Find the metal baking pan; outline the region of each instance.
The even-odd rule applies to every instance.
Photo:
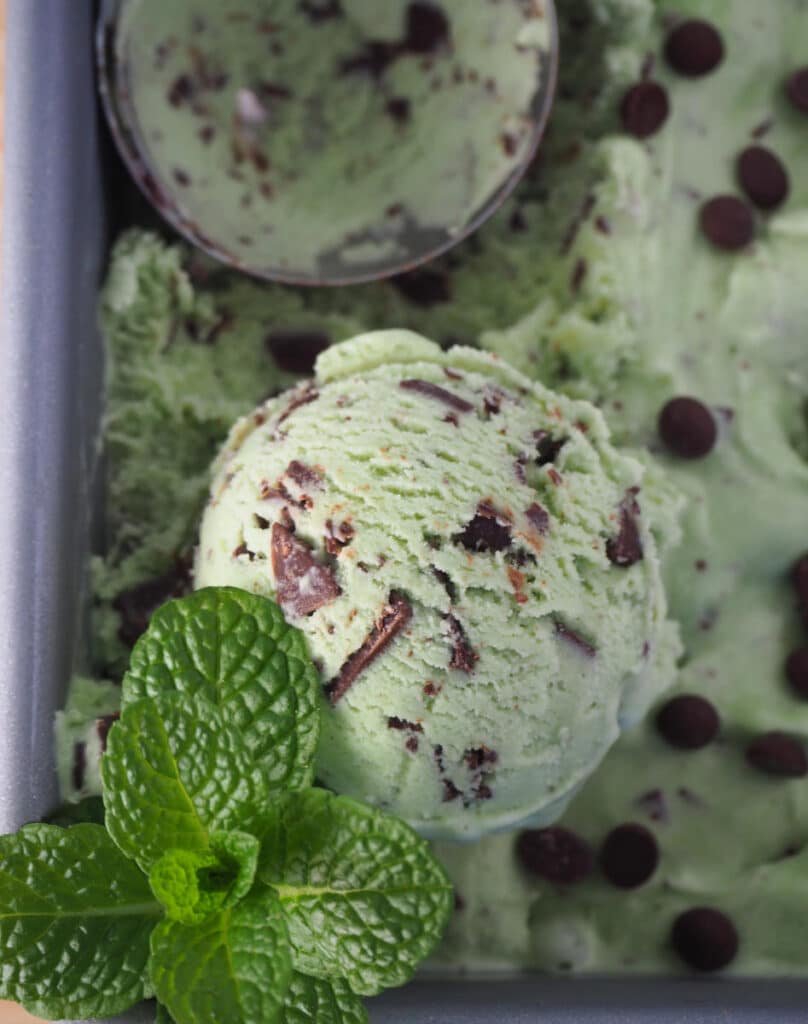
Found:
[[[92,0],[8,0],[7,37],[4,222],[0,321],[0,601],[0,832],[10,831],[48,811],[57,799],[52,747],[52,714],[60,706],[71,667],[80,662],[86,554],[90,547],[96,491],[103,351],[94,313],[110,235],[121,218],[120,173],[100,125],[93,81]],[[371,1002],[373,1024],[528,1024],[793,1024],[808,1020],[808,982],[701,979],[555,979],[534,977],[505,980],[423,980]],[[145,1024],[154,1018],[146,1006],[121,1019]]]

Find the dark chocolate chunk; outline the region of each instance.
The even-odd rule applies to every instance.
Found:
[[[388,728],[399,731],[410,731],[419,733],[423,732],[423,726],[419,723],[414,723],[396,716],[389,716],[387,722]]]
[[[256,556],[255,552],[249,549],[245,541],[243,541],[232,551],[232,557],[237,558],[243,555],[247,555],[250,561],[254,560]]]
[[[448,573],[432,565],[432,572],[446,591],[451,601],[457,600],[457,590],[455,585]]]
[[[329,554],[336,556],[348,545],[355,535],[355,530],[349,521],[342,521],[336,529],[331,519],[327,519],[325,523],[326,532],[325,543],[325,547]]]
[[[428,381],[417,379],[404,379],[398,384],[401,389],[415,392],[440,402],[459,412],[465,413],[473,411],[474,407],[472,404],[440,386]]]
[[[540,534],[544,535],[548,532],[550,521],[549,515],[545,509],[538,503],[535,502],[526,509],[525,514],[532,527]]]
[[[454,615],[450,614],[445,617],[448,628],[448,634],[452,649],[451,658],[449,664],[450,668],[469,673],[473,672],[475,664],[479,659],[479,655],[474,650],[460,621]]]
[[[616,566],[623,568],[631,567],[644,558],[643,547],[637,521],[640,511],[636,498],[636,489],[632,488],[627,494],[619,509],[620,524],[617,535],[608,539],[606,546],[606,551],[609,561]]]
[[[72,784],[75,790],[81,790],[84,784],[86,768],[86,745],[82,740],[74,744],[72,769],[71,778]]]
[[[108,734],[110,729],[115,722],[119,720],[120,716],[120,712],[115,712],[97,718],[95,723],[96,733],[100,743],[101,751],[106,751]]]
[[[784,165],[774,153],[766,147],[756,145],[745,148],[738,157],[736,166],[739,185],[751,202],[761,209],[768,210],[775,208],[787,198],[789,191],[789,178]]]
[[[459,543],[468,550],[474,552],[497,552],[510,547],[512,540],[510,524],[504,518],[499,516],[489,502],[480,502],[475,516],[466,525],[463,530],[452,536],[453,543]]]
[[[548,828],[527,830],[520,834],[516,843],[516,853],[523,867],[532,874],[554,883],[567,885],[582,881],[590,875],[594,867],[593,851],[587,842],[571,830],[558,826]]]
[[[318,489],[322,487],[322,480],[319,473],[298,460],[292,460],[286,468],[285,475],[294,481],[300,488],[309,487],[313,489]]]
[[[804,114],[808,115],[808,65],[792,72],[789,76],[786,82],[786,93],[791,103],[795,109]]]
[[[761,772],[774,776],[794,778],[803,777],[808,773],[808,758],[805,747],[802,741],[783,732],[773,731],[761,735],[750,742],[746,749],[747,762]]]
[[[337,676],[325,686],[325,690],[332,704],[336,704],[350,688],[359,676],[386,648],[405,627],[412,617],[412,609],[406,597],[393,591],[377,622],[362,645],[346,659]]]
[[[406,31],[405,46],[412,53],[424,54],[433,52],[448,44],[450,31],[447,17],[440,8],[432,3],[413,2],[408,5],[406,17]]]
[[[668,35],[665,46],[665,54],[668,62],[675,71],[687,77],[698,77],[709,73],[720,64],[724,56],[724,47],[721,35],[713,25],[706,21],[698,19],[689,19],[676,26]]]
[[[145,581],[119,593],[112,602],[113,608],[119,613],[120,621],[118,632],[119,640],[130,648],[147,628],[152,614],[160,606],[172,597],[178,597],[188,593],[191,587],[190,568],[188,561],[178,557],[171,569],[161,575]]]
[[[561,450],[567,442],[566,438],[555,439],[547,430],[539,429],[533,432],[533,436],[537,453],[535,461],[538,466],[543,466],[555,462]]]
[[[746,247],[751,241],[754,235],[754,219],[751,209],[744,201],[734,195],[719,195],[710,199],[703,204],[700,211],[700,222],[703,233],[713,245],[724,250],[733,251]]]
[[[591,658],[596,656],[596,648],[586,641],[576,632],[557,619],[555,622],[555,631],[556,635],[569,644],[575,647],[584,655]]]
[[[451,297],[449,277],[446,272],[431,268],[420,268],[392,278],[391,283],[400,291],[403,296],[414,304],[426,307],[449,301]]]
[[[720,727],[720,718],[713,704],[701,696],[688,694],[675,697],[666,702],[656,716],[656,727],[664,739],[671,745],[680,749],[693,750],[702,748],[711,742],[717,735]]]
[[[671,934],[673,948],[685,964],[696,970],[707,972],[719,970],[730,964],[736,956],[739,946],[738,932],[730,918],[722,912],[712,907],[696,907],[682,913],[675,919]]]
[[[641,886],[652,876],[658,865],[659,853],[657,842],[652,832],[644,826],[639,824],[630,823],[619,826],[612,830],[606,838],[600,852],[599,861],[602,870],[607,879],[618,888],[630,889]]]
[[[270,332],[266,337],[265,344],[267,349],[279,368],[287,372],[302,375],[312,373],[317,356],[331,344],[332,339],[328,334],[322,331],[303,329],[281,329]]]
[[[791,577],[792,583],[800,601],[803,605],[808,606],[808,552],[797,560],[792,569]]]
[[[804,647],[795,650],[790,653],[785,664],[785,673],[792,691],[796,697],[797,696],[804,700],[808,700],[808,648]]]
[[[675,454],[683,458],[694,459],[706,456],[713,448],[717,439],[717,428],[715,419],[709,408],[695,398],[680,395],[668,401],[659,413],[658,426],[660,435],[667,448]]]
[[[393,120],[401,124],[409,120],[411,104],[409,99],[405,97],[392,97],[387,101],[386,106],[387,112]]]
[[[450,778],[442,778],[443,794],[443,802],[450,802],[462,796],[462,792]]]
[[[470,771],[477,771],[483,768],[487,765],[492,765],[497,763],[499,758],[497,752],[485,746],[477,748],[470,748],[464,752],[464,760]]]
[[[285,613],[295,617],[307,615],[335,600],[341,592],[331,569],[317,562],[308,547],[279,522],[272,525],[271,542],[271,558],[278,602]]]
[[[168,101],[172,106],[177,107],[181,106],[184,102],[191,99],[195,92],[195,86],[189,74],[180,74],[171,85],[167,95]]]
[[[632,86],[624,95],[621,106],[621,116],[623,125],[626,132],[638,138],[644,139],[656,133],[668,118],[669,112],[669,103],[667,91],[658,83],[650,80],[640,82]]]

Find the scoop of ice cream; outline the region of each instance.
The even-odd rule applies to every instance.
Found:
[[[360,336],[320,354],[314,380],[268,401],[235,425],[216,465],[210,500],[203,518],[196,567],[196,586],[233,585],[278,599],[288,619],[304,630],[323,679],[323,736],[317,773],[324,784],[402,816],[427,835],[470,837],[532,817],[544,821],[558,814],[627,724],[636,721],[671,678],[679,640],[667,618],[656,540],[643,504],[641,464],[612,447],[604,421],[592,404],[565,398],[522,376],[492,355],[459,346],[447,352],[410,331],[389,331]]]

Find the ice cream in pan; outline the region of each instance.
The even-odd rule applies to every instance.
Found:
[[[806,320],[808,226],[805,19],[801,4],[649,3],[595,0],[564,9],[561,91],[549,137],[533,173],[491,223],[444,260],[386,284],[317,294],[251,283],[147,234],[129,234],[118,245],[102,303],[111,358],[107,440],[110,456],[109,546],[97,563],[94,661],[98,675],[113,678],[150,609],[181,587],[209,490],[208,467],[235,419],[313,368],[313,357],[333,341],[396,323],[443,343],[466,342],[497,354],[502,360],[432,353],[411,370],[392,352],[387,364],[344,369],[391,391],[373,425],[386,433],[395,410],[430,424],[427,463],[446,432],[457,444],[471,426],[481,452],[507,451],[508,437],[491,432],[480,392],[483,377],[521,399],[498,414],[517,436],[529,408],[541,416],[546,386],[565,396],[559,406],[574,447],[558,450],[556,472],[575,475],[574,451],[599,450],[589,484],[611,498],[613,521],[600,505],[588,507],[590,549],[602,583],[585,597],[612,616],[623,614],[609,592],[640,579],[647,598],[656,557],[684,647],[672,685],[656,674],[644,692],[654,703],[644,719],[624,732],[554,825],[510,830],[473,842],[436,844],[458,887],[458,910],[438,959],[443,966],[622,972],[720,968],[738,974],[802,974],[805,950],[800,917],[808,817],[805,646],[808,462]],[[246,531],[214,552],[210,564],[255,580],[259,538],[271,581],[274,524],[288,559],[311,557],[338,575],[351,544],[369,544],[352,509],[354,536],[340,534],[330,467],[296,446],[304,438],[340,465],[349,457],[313,419],[320,400],[337,416],[340,373],[322,369],[350,348],[327,353],[318,370],[317,400],[299,406],[278,426],[284,397],[269,400],[270,419],[230,436],[205,518],[197,563],[204,579],[210,525],[229,508]],[[493,592],[518,616],[541,605],[516,599],[508,568],[526,576],[552,556],[551,529],[539,554],[517,535],[528,532],[521,487],[550,468],[532,461],[524,484],[518,479],[521,439],[512,456],[507,508],[498,478],[482,494],[450,483],[440,497],[460,510],[415,578],[429,593],[409,601],[413,616],[324,715],[344,716],[412,645],[406,633],[424,609],[437,626],[411,657],[438,659],[459,688],[474,676],[451,666],[453,633],[443,613],[456,615],[482,668],[487,654],[475,632],[476,601],[452,599],[432,570],[436,557],[455,559],[443,572],[498,573]],[[432,806],[445,818],[493,814],[505,755],[482,730],[458,737],[448,778],[462,792],[489,786],[491,799],[442,801],[440,764],[432,756]],[[392,751],[374,785],[394,789],[403,769],[424,771],[435,714],[415,714],[403,692],[367,748]],[[324,628],[320,653],[326,686],[380,624],[404,613],[382,565],[371,607],[344,651]],[[280,433],[266,484],[313,503],[307,510],[271,497],[256,510],[242,487],[255,472],[253,452],[272,431],[272,415]],[[624,515],[637,520],[645,558],[628,567],[610,563],[606,546]],[[331,602],[312,611],[313,623],[345,608],[374,577],[352,567]],[[478,517],[510,546],[466,552],[460,538]],[[464,413],[400,382],[421,379],[475,407]],[[557,658],[588,657],[554,628],[537,631]],[[586,643],[598,647],[596,617],[555,617]],[[403,553],[414,526],[406,516],[383,524]],[[296,459],[324,485],[304,491],[287,470]],[[583,399],[590,430],[578,432],[567,401]],[[542,386],[518,385],[501,361],[513,364]],[[476,778],[462,755],[488,746],[498,761],[474,756]],[[368,709],[357,704],[356,730],[366,729]],[[538,563],[515,564],[522,546]],[[233,494],[216,492],[231,470]],[[370,462],[384,472],[389,464],[374,450]],[[634,661],[612,684],[626,686]],[[345,730],[328,752],[353,741]],[[600,444],[601,414],[612,433]],[[174,447],[153,443],[171,433]]]

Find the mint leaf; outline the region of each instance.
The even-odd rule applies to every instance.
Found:
[[[304,788],[312,783],[314,758],[319,737],[321,696],[318,675],[312,664],[302,632],[287,624],[279,607],[271,601],[233,587],[207,588],[164,605],[153,616],[148,630],[134,647],[129,670],[123,680],[123,705],[145,697],[174,692],[185,696],[202,695],[222,709],[226,719],[240,730],[254,759],[265,767],[271,782],[281,789]]]
[[[366,1024],[368,1016],[364,1003],[359,996],[355,995],[345,981],[338,979],[328,981],[293,972],[281,1019],[282,1024]]]
[[[262,845],[257,878],[277,891],[286,914],[296,971],[326,979],[345,978],[356,994],[370,995],[408,980],[419,962],[434,948],[452,911],[452,884],[424,841],[406,824],[345,797],[337,797],[323,789],[281,795],[267,808],[260,834]]]
[[[178,1024],[272,1024],[279,1019],[291,978],[291,956],[287,931],[280,903],[271,890],[260,890],[236,905],[210,917],[200,924],[190,925],[168,920],[159,924],[152,934],[149,970],[157,997]]]
[[[203,850],[207,848],[211,831],[251,830],[251,823],[268,798],[264,772],[256,767],[240,733],[226,721],[220,709],[204,699],[172,696],[130,704],[110,731],[107,749],[101,763],[107,830],[123,852],[148,872],[161,855],[172,849]]]
[[[175,1024],[175,1023],[168,1010],[161,1004],[158,1002],[155,1015],[155,1024]]]
[[[212,914],[235,904],[249,892],[254,879],[259,849],[258,839],[237,831],[211,834],[209,850],[172,849],[166,852],[151,868],[149,881],[153,894],[165,908],[168,918],[186,923],[199,923]]]
[[[68,829],[52,825],[36,824],[23,827],[17,834],[0,837],[0,945],[3,962],[0,996],[20,1002],[35,1015],[56,1018],[106,1017],[121,1012],[149,995],[146,973],[150,933],[162,915],[162,908],[155,902],[143,875],[118,849],[101,826],[83,823]]]

